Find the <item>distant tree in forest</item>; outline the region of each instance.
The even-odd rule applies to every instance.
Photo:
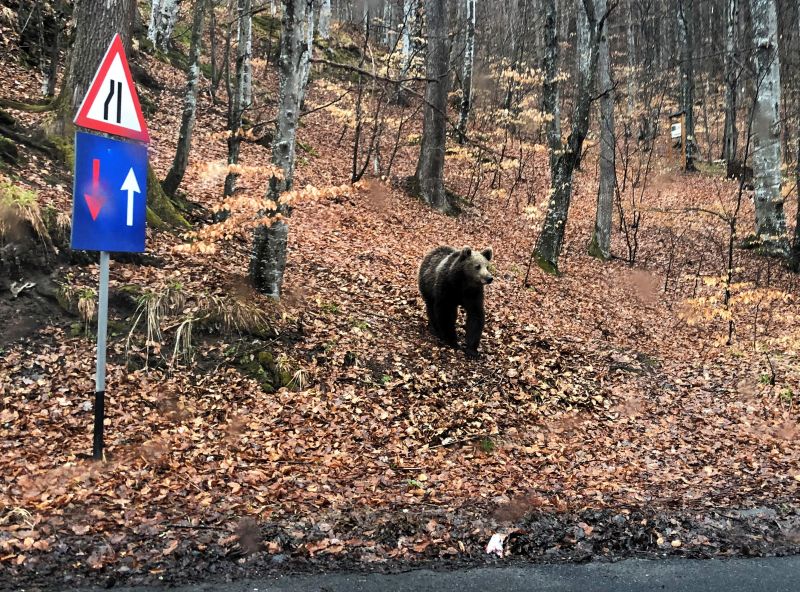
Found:
[[[448,71],[448,12],[444,3],[439,0],[425,0],[425,18],[427,22],[426,83],[422,141],[414,181],[420,196],[427,204],[440,211],[449,212],[452,208],[445,190],[443,174],[445,158],[447,96],[450,77]]]
[[[545,219],[534,249],[534,259],[541,268],[550,273],[558,273],[558,260],[562,249],[572,192],[573,173],[577,165],[589,127],[591,104],[594,92],[600,40],[608,13],[616,4],[609,6],[607,11],[598,16],[593,0],[577,0],[576,10],[583,10],[586,17],[587,35],[579,37],[585,45],[577,47],[577,53],[588,56],[586,60],[580,60],[578,65],[583,71],[578,74],[579,84],[576,92],[572,113],[570,134],[564,144],[559,131],[560,106],[557,100],[559,43],[558,38],[556,0],[545,0],[545,54],[544,67],[546,79],[543,91],[544,110],[550,115],[547,133],[550,157],[551,185]]]
[[[458,141],[462,143],[466,135],[467,125],[472,104],[473,84],[473,75],[475,48],[475,34],[476,16],[475,9],[476,0],[465,0],[466,4],[466,34],[462,83],[462,94],[458,126]]]
[[[782,127],[780,103],[781,99],[780,64],[778,50],[777,18],[775,0],[751,0],[751,9],[753,32],[753,41],[758,80],[753,127],[754,148],[753,152],[754,200],[756,219],[756,233],[765,252],[785,256],[789,254],[789,249],[783,205],[781,167],[781,135]]]
[[[589,254],[602,259],[609,259],[614,195],[616,184],[615,158],[616,146],[614,115],[614,87],[611,72],[612,65],[607,32],[606,27],[601,31],[598,51],[598,92],[600,96],[600,157],[599,167],[600,171],[595,224],[589,248]],[[597,14],[605,14],[607,7],[607,0],[595,0]]]
[[[680,108],[685,116],[686,159],[685,164],[686,170],[691,171],[695,170],[694,164],[696,143],[695,136],[694,99],[695,73],[695,27],[694,0],[677,0],[677,24],[680,67]]]
[[[200,58],[202,47],[203,24],[205,13],[211,0],[196,0],[194,7],[189,54],[189,68],[187,78],[187,85],[176,152],[172,165],[162,185],[166,193],[171,196],[175,194],[183,178],[188,164],[192,134],[196,117],[198,92],[200,77]]]
[[[270,180],[267,196],[274,206],[271,210],[263,213],[269,218],[269,223],[258,226],[255,231],[250,266],[250,276],[255,289],[274,298],[280,298],[287,255],[288,226],[285,220],[290,214],[289,206],[281,200],[281,194],[291,189],[294,177],[296,137],[301,101],[304,90],[303,85],[307,80],[307,71],[309,58],[308,28],[313,26],[313,0],[283,0],[281,43],[279,64],[280,94],[276,130],[272,146],[272,163],[282,171],[281,176],[273,175]]]

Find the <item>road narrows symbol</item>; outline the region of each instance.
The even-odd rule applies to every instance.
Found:
[[[104,106],[104,112],[103,117],[106,122],[109,118],[108,115],[109,105],[115,93],[115,81],[111,78],[109,88],[109,93],[105,101]]]
[[[121,123],[122,107],[122,83],[109,78],[109,92],[103,106],[103,117],[107,122],[109,119],[109,106],[114,96],[116,95],[116,120],[117,124]],[[115,88],[115,82],[116,84],[116,91]]]

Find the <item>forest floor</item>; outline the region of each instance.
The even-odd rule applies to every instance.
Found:
[[[247,288],[248,234],[221,242],[213,255],[176,250],[185,236],[148,230],[147,260],[112,260],[106,437],[108,461],[98,464],[86,458],[91,446],[94,352],[93,329],[32,289],[0,297],[0,386],[0,588],[133,584],[258,575],[276,570],[363,569],[484,564],[522,559],[549,562],[636,557],[788,554],[800,551],[800,450],[797,446],[799,385],[797,278],[776,262],[736,248],[734,298],[726,308],[721,301],[728,227],[717,215],[735,200],[736,185],[709,171],[684,176],[657,153],[641,208],[636,262],[629,266],[624,233],[615,232],[613,252],[621,257],[604,263],[586,255],[595,207],[596,153],[590,148],[576,184],[559,277],[527,268],[548,181],[545,153],[537,154],[514,193],[491,190],[487,179],[458,218],[439,215],[405,193],[403,179],[414,171],[418,145],[401,143],[390,179],[368,179],[355,191],[303,200],[292,212],[284,297],[278,305]],[[426,251],[439,244],[495,247],[495,281],[487,290],[487,325],[478,362],[441,346],[428,335],[416,281],[417,265]],[[325,187],[348,183],[353,139],[329,108],[303,118],[295,186]],[[224,109],[203,94],[185,188],[187,200],[201,206],[187,215],[196,227],[205,223],[221,191],[220,162],[225,162]],[[138,89],[156,107],[149,115],[151,161],[163,176],[174,152],[184,79],[180,71],[146,56],[138,58],[165,89]],[[21,147],[22,163],[4,174],[39,194],[40,207],[70,213],[72,175],[66,166]],[[39,73],[24,68],[2,51],[0,97],[35,99]],[[263,194],[270,150],[249,142],[242,149],[241,195]],[[96,263],[60,267],[61,293],[85,294],[97,284]],[[452,191],[466,195],[475,163],[451,157],[446,174]],[[275,71],[262,63],[254,74],[268,98],[255,119],[274,111]],[[323,105],[332,95],[323,78],[314,78],[308,104]],[[40,127],[49,115],[9,110],[23,126]],[[484,551],[493,534],[505,535],[503,560]],[[752,228],[752,205],[747,198],[739,225]],[[206,321],[212,308],[239,331]],[[191,351],[179,345],[193,327]],[[733,343],[727,346],[728,320],[734,321]],[[262,311],[269,328],[253,329]],[[510,188],[513,175],[506,173],[498,186]]]

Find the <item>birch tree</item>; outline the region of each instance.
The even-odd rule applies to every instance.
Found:
[[[412,51],[411,28],[414,16],[414,0],[404,0],[403,5],[402,58],[402,74],[401,78],[405,78],[410,67]]]
[[[777,18],[775,0],[750,0],[752,21],[754,52],[758,83],[753,120],[753,139],[754,145],[753,158],[754,198],[756,225],[756,233],[766,254],[788,255],[783,196],[781,192],[781,126],[780,103],[781,99],[780,66],[778,51]]]
[[[310,58],[307,41],[307,30],[313,17],[313,0],[283,0],[282,28],[279,65],[280,94],[276,130],[272,147],[272,163],[281,169],[282,177],[273,176],[270,180],[267,198],[275,204],[275,209],[264,213],[276,220],[271,224],[259,226],[254,233],[254,242],[250,265],[250,276],[255,289],[276,299],[280,298],[287,255],[288,227],[285,220],[291,213],[287,205],[279,203],[280,194],[292,188],[295,160],[296,135],[302,92],[303,72]]]
[[[313,10],[313,5],[311,11],[308,17],[306,32],[307,58],[305,59],[302,67],[300,87],[300,99],[299,104],[302,108],[305,97],[311,66],[311,59],[313,55],[314,27]]]
[[[419,190],[419,195],[427,204],[440,211],[449,212],[452,208],[445,191],[443,176],[445,157],[447,99],[449,82],[448,69],[448,37],[447,6],[439,0],[425,0],[425,12],[427,24],[426,83],[422,141],[415,176],[415,183]]]
[[[153,43],[154,47],[159,47],[165,51],[169,50],[171,42],[171,37],[178,17],[180,5],[180,0],[153,0],[151,7],[151,14],[149,24],[147,37]]]
[[[184,176],[188,163],[192,134],[196,116],[198,91],[200,76],[200,59],[202,47],[203,21],[209,0],[197,0],[194,7],[194,11],[189,53],[189,69],[187,77],[187,85],[176,153],[171,167],[162,185],[165,192],[169,195],[175,194]]]
[[[330,36],[331,10],[331,0],[323,0],[320,7],[318,27],[320,39],[328,40]]]
[[[588,254],[605,260],[610,258],[610,244],[614,193],[616,185],[615,154],[616,145],[614,115],[614,88],[611,71],[611,63],[607,31],[604,27],[600,34],[598,50],[598,90],[601,95],[600,100],[600,159],[599,163],[600,173],[595,224]],[[599,14],[605,14],[607,7],[607,0],[595,0],[596,9]]]
[[[576,93],[571,120],[571,131],[566,143],[562,143],[559,127],[560,113],[557,100],[558,76],[558,45],[556,0],[545,0],[545,33],[546,41],[545,62],[544,107],[550,115],[547,132],[550,157],[551,187],[545,219],[534,249],[533,256],[539,266],[548,273],[558,273],[558,260],[562,249],[572,190],[572,178],[589,127],[590,109],[597,68],[599,37],[602,32],[608,12],[603,13],[598,20],[593,0],[579,0],[578,10],[584,10],[587,20],[588,35],[582,37],[584,45],[577,48],[577,52],[587,54],[587,70],[579,76],[579,86]]]
[[[476,4],[476,0],[464,0],[466,4],[466,32],[462,86],[462,94],[458,127],[458,139],[461,144],[466,136],[466,130],[472,102],[472,84],[475,46]]]
[[[738,132],[736,124],[737,106],[737,94],[738,78],[736,64],[736,51],[738,39],[738,22],[739,0],[725,0],[725,24],[726,28],[724,61],[725,91],[725,115],[722,158],[726,161],[728,168],[728,176],[731,176],[731,166],[736,160],[737,156]]]

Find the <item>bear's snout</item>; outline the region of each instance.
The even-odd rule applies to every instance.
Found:
[[[491,276],[487,276],[484,280],[485,284],[489,284],[493,282],[493,277]]]

